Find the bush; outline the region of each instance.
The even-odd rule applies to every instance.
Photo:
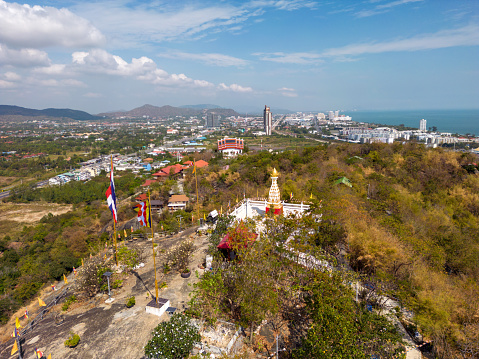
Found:
[[[129,270],[131,270],[136,266],[140,263],[139,256],[140,258],[138,251],[134,249],[130,249],[126,246],[120,246],[118,250],[118,259],[120,263],[127,266]]]
[[[102,275],[110,269],[104,265],[103,260],[99,257],[101,256],[97,256],[86,260],[84,264],[78,271],[76,283],[80,292],[84,293],[86,296],[91,297],[95,296],[101,289],[103,285],[107,289],[107,279]]]
[[[74,347],[78,344],[80,340],[80,336],[79,335],[74,333],[75,332],[70,331],[70,336],[64,343],[65,346],[68,347]]]
[[[64,303],[63,302],[62,309],[63,311],[67,311],[72,303],[76,302],[77,300],[76,296],[75,295],[71,295],[69,298],[68,297]]]
[[[150,359],[178,359],[187,357],[190,352],[196,343],[200,342],[201,338],[197,328],[191,323],[189,318],[182,314],[174,314],[171,318],[169,322],[162,322],[154,329],[152,338],[145,347],[145,356]]]
[[[171,268],[175,268],[179,271],[183,273],[187,268],[190,262],[190,258],[195,249],[195,246],[193,242],[189,240],[185,240],[178,245],[172,248],[165,253],[165,257],[163,265],[164,272],[166,272]]]
[[[129,308],[135,305],[136,303],[135,296],[132,296],[128,298],[126,302],[126,306]]]

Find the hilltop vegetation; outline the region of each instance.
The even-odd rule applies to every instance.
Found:
[[[433,342],[439,358],[472,357],[478,353],[479,295],[479,177],[473,164],[476,160],[473,155],[426,148],[417,144],[371,145],[322,146],[276,154],[265,153],[243,156],[231,162],[228,169],[224,169],[221,163],[214,164],[200,176],[202,205],[210,209],[221,204],[225,209],[239,197],[265,196],[269,183],[269,174],[275,166],[280,172],[279,186],[284,200],[288,200],[293,192],[294,199],[306,201],[311,195],[322,202],[323,224],[319,233],[311,239],[311,248],[316,247],[352,268],[381,292],[399,298],[402,303],[413,310],[420,331]],[[351,181],[352,188],[334,182],[343,175]],[[348,252],[346,258],[339,253],[342,247]]]
[[[479,177],[475,158],[469,154],[433,149],[412,144],[324,145],[277,153],[261,152],[248,154],[232,160],[211,158],[209,167],[198,169],[198,176],[201,216],[211,210],[223,208],[224,213],[244,197],[266,197],[273,167],[280,171],[279,184],[283,200],[308,201],[312,197],[322,221],[315,224],[306,220],[303,225],[313,228],[300,243],[302,249],[335,263],[346,272],[351,269],[367,284],[377,289],[379,293],[396,297],[415,314],[414,318],[419,330],[433,345],[439,358],[472,358],[479,353],[479,212]],[[262,311],[265,318],[284,309],[286,302],[278,300],[277,283],[294,284],[296,292],[308,293],[302,302],[311,328],[300,327],[294,343],[305,351],[295,351],[297,357],[317,356],[317,335],[334,325],[335,318],[341,318],[348,332],[349,344],[352,348],[384,322],[354,303],[350,290],[338,283],[343,279],[326,278],[318,273],[304,273],[276,260],[268,270],[269,257],[259,262],[251,256],[251,267],[265,279],[259,283],[265,287],[256,287],[248,282],[242,282],[248,291],[239,291],[233,279],[239,277],[235,268],[225,269],[224,276],[204,277],[218,290],[208,294],[224,299],[228,306],[206,308],[204,316],[226,316],[248,326],[262,320],[258,313]],[[72,192],[58,203],[76,203],[75,210],[69,214],[47,217],[38,225],[27,227],[13,237],[5,236],[1,241],[1,292],[5,292],[0,301],[3,319],[20,303],[31,297],[42,284],[68,270],[105,237],[99,237],[99,230],[110,217],[103,198],[109,180],[105,177],[92,182],[88,197],[81,197],[74,185],[63,189]],[[35,191],[28,189],[15,195],[17,201],[50,200],[66,195],[54,190]],[[133,192],[140,183],[126,174],[123,180],[118,177],[117,190],[125,197]],[[400,349],[394,346],[377,349],[372,342],[365,341],[361,353],[381,353],[386,356]],[[184,188],[194,198],[195,180],[190,170],[186,172]],[[172,183],[152,187],[160,198],[165,198]],[[271,238],[283,242],[288,231],[271,230]],[[342,343],[339,336],[328,356],[337,358]],[[121,221],[134,217],[130,206],[120,210]],[[378,341],[396,340],[389,328]],[[340,177],[347,177],[353,187],[335,183]],[[261,256],[270,249],[256,246],[253,252]],[[175,221],[165,215],[159,219],[160,225]],[[317,295],[327,292],[331,294],[323,304]],[[257,298],[256,308],[244,299]],[[183,214],[185,219],[189,217],[195,205]],[[198,292],[197,302],[201,306],[202,293]],[[283,223],[293,228],[300,223]],[[342,303],[334,308],[333,303]]]

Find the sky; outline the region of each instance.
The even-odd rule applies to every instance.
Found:
[[[190,1],[186,0],[128,1],[123,0],[75,1],[40,0],[19,3],[0,0],[0,104],[36,108],[70,108],[93,113],[132,109],[146,104],[175,106],[199,104],[213,104],[243,112],[261,112],[266,104],[274,113],[277,108],[298,111],[430,109],[479,109],[479,0],[300,0]]]

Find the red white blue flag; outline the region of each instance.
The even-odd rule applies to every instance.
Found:
[[[38,359],[44,358],[43,357],[43,352],[36,348],[35,347],[35,352]]]
[[[116,224],[117,222],[117,214],[116,199],[114,182],[113,175],[113,163],[111,163],[110,180],[110,185],[107,190],[106,193],[108,207],[109,207],[113,217],[113,218]]]

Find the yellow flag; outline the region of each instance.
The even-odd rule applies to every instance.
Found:
[[[82,267],[84,264],[83,258],[81,259]]]
[[[311,191],[310,199],[313,199],[313,196]]]
[[[40,308],[42,306],[46,306],[46,304],[42,299],[38,298]]]
[[[204,212],[204,221],[206,221],[206,214]]]
[[[196,172],[196,165],[194,165],[194,170],[193,168],[192,174],[195,174]]]
[[[51,353],[50,353],[47,358],[48,359],[52,359]]]
[[[68,281],[65,275],[65,273],[63,276],[65,284],[68,284]]]
[[[124,236],[127,237],[127,233],[125,228],[124,231]]]
[[[15,354],[18,350],[17,342],[15,339],[15,341],[12,348],[11,355]]]
[[[17,329],[22,328],[22,325],[21,327],[20,322],[17,316],[15,323],[15,325]]]

